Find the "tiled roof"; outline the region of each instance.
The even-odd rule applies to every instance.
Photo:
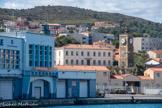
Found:
[[[106,50],[110,50],[112,48],[108,48],[103,46],[89,45],[75,44],[71,44],[67,45],[59,48],[70,48],[83,49],[95,49]]]
[[[153,50],[151,51],[157,54],[162,54],[162,50]]]
[[[162,60],[161,58],[150,58],[146,61],[152,60],[151,59],[156,61],[159,62]]]
[[[124,79],[120,76],[122,75],[110,75],[110,78],[113,79]]]
[[[124,79],[124,78],[132,75],[133,74],[123,74],[121,75],[112,75],[110,76],[112,80],[113,79]],[[140,78],[142,80],[151,80],[153,79],[147,76],[139,76],[133,75],[134,76]]]
[[[55,69],[56,68],[59,70],[72,70],[85,71],[109,71],[109,69],[105,66],[90,66],[76,65],[71,66],[73,65],[55,65]]]
[[[151,80],[153,79],[148,76],[136,76],[143,80]]]
[[[50,26],[60,26],[60,24],[47,24]]]
[[[149,68],[150,70],[155,71],[161,71],[162,73],[162,68]]]

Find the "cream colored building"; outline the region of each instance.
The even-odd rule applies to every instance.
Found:
[[[74,44],[71,44],[61,47],[55,49],[56,53],[56,65],[89,65],[104,66],[111,67],[113,64],[113,50],[109,48],[101,46],[91,45],[86,45]]]
[[[104,87],[102,86],[109,86],[110,84],[110,72],[108,68],[104,66],[82,66],[72,65],[74,66],[68,65],[55,65],[55,68],[59,70],[72,71],[76,71],[91,72],[96,72],[96,85]]]
[[[150,50],[152,51],[148,51],[147,53],[149,56],[149,58],[162,58],[162,50]]]
[[[162,86],[162,67],[160,68],[152,68],[154,67],[148,69],[144,72],[144,76],[147,76],[152,78],[153,80],[152,84],[153,86],[153,87],[157,88],[161,88]]]

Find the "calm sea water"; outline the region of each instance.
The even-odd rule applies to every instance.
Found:
[[[162,104],[107,104],[105,105],[90,105],[76,106],[60,106],[46,107],[37,107],[40,108],[162,108]]]

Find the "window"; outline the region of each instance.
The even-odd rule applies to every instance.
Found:
[[[93,52],[93,56],[96,56],[96,52]]]
[[[160,86],[160,84],[156,84],[156,88],[159,88]]]
[[[76,65],[78,65],[79,64],[77,59],[76,61]]]
[[[109,59],[108,61],[108,65],[110,66],[111,65],[111,61]]]
[[[98,61],[98,65],[101,65],[101,61],[99,59]]]
[[[71,60],[71,65],[73,65],[73,60]]]
[[[73,51],[71,51],[71,56],[73,56]]]
[[[87,56],[90,56],[90,52],[87,52]]]
[[[145,84],[145,87],[149,87],[149,84]]]
[[[101,56],[101,54],[102,53],[98,52],[98,56]]]
[[[106,53],[104,51],[103,56],[106,56]]]
[[[104,65],[106,65],[106,61],[104,59],[103,64]]]
[[[84,65],[84,60],[81,60],[81,64]]]
[[[156,77],[160,77],[160,73],[156,73]]]
[[[77,50],[76,52],[76,56],[78,56],[79,55]]]
[[[103,76],[107,76],[107,72],[103,72]]]
[[[93,60],[93,65],[96,65],[96,60]]]
[[[118,83],[114,83],[115,86],[118,86]]]
[[[110,51],[109,53],[108,51],[108,57],[112,56],[111,55]]]
[[[84,56],[84,52],[82,50],[81,55],[82,56]]]
[[[66,51],[66,56],[68,56],[68,51]]]

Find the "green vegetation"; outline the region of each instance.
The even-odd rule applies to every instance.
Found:
[[[100,12],[93,11],[88,9],[83,9],[74,7],[62,6],[37,6],[37,7],[29,9],[13,10],[15,9],[4,9],[0,8],[0,23],[2,23],[2,20],[7,19],[12,19],[13,12],[14,10],[15,19],[20,16],[23,17],[27,18],[28,21],[35,20],[36,20],[42,23],[46,22],[47,20],[47,18],[50,23],[70,24],[90,24],[88,31],[89,30],[90,30],[92,25],[94,25],[94,22],[99,21],[104,21],[111,24],[120,24],[121,26],[120,28],[112,29],[108,29],[100,28],[99,32],[111,33],[115,34],[117,40],[119,35],[119,34],[124,32],[125,27],[128,27],[131,33],[135,36],[143,36],[144,32],[145,33],[152,37],[162,37],[162,24],[149,21],[139,18],[128,16],[116,13]]]
[[[80,44],[80,42],[79,42],[73,38],[68,37],[64,36],[60,36],[62,37],[57,37],[55,40],[55,47],[60,47],[70,44]]]
[[[134,75],[143,75],[146,67],[145,65],[145,61],[149,58],[147,53],[143,51],[140,51],[134,55],[134,64],[135,64],[132,70]]]

